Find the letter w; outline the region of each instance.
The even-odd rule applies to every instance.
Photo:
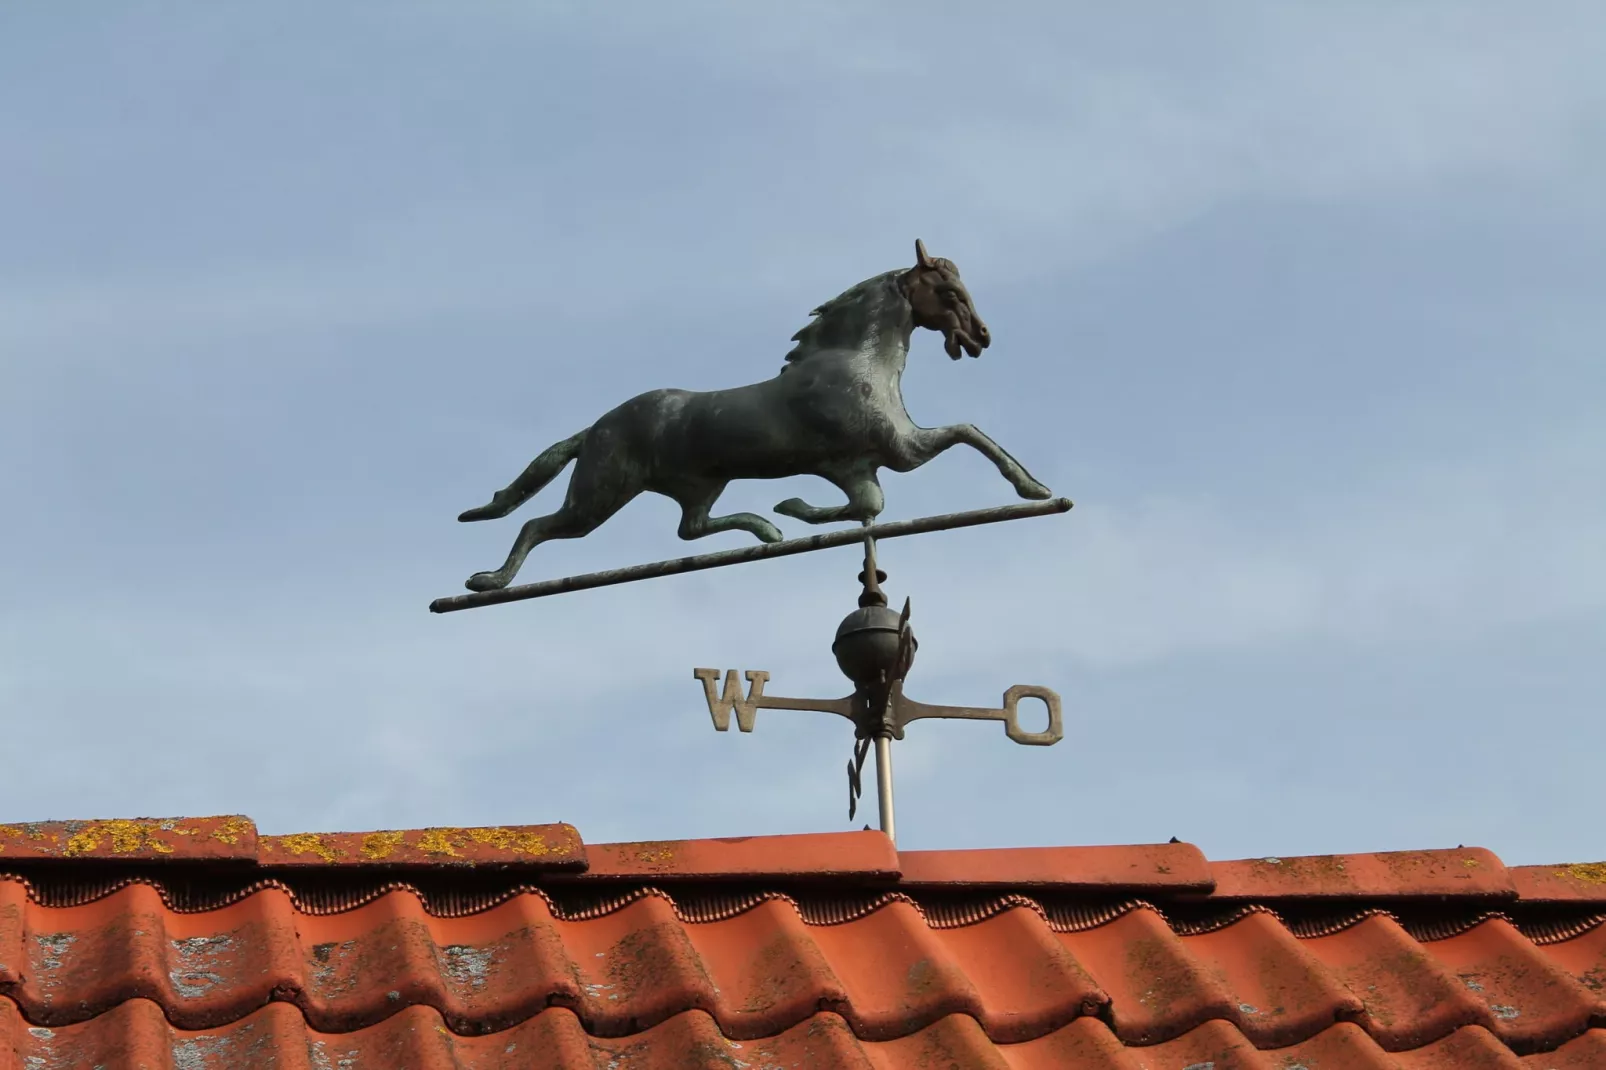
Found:
[[[739,731],[751,732],[754,727],[756,712],[761,703],[764,686],[770,674],[765,671],[748,671],[744,674],[749,685],[748,693],[744,701],[736,670],[728,670],[725,676],[722,696],[716,693],[716,682],[719,677],[718,669],[694,668],[694,677],[702,682],[708,706],[716,731],[729,731],[731,711],[735,710]]]

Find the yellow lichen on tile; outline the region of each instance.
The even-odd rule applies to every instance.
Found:
[[[0,825],[0,841],[11,840],[17,841],[28,840],[38,841],[46,838],[46,834],[36,827],[32,827],[13,825]],[[5,842],[0,842],[0,852],[5,850]]]
[[[1568,877],[1582,882],[1600,884],[1606,884],[1606,862],[1572,864],[1555,874],[1560,877]]]
[[[669,842],[649,841],[621,846],[620,853],[634,863],[645,866],[666,865],[673,863],[677,853],[675,845]]]
[[[334,862],[337,857],[335,850],[324,842],[320,834],[300,833],[277,837],[278,844],[288,852],[295,855],[313,854],[326,862]]]
[[[403,842],[406,833],[399,831],[378,831],[366,834],[361,845],[361,852],[364,858],[373,861],[383,860],[391,855]]]
[[[552,849],[541,832],[524,829],[501,827],[468,828],[468,835],[474,842],[487,845],[497,849],[525,855],[540,856],[550,853]]]
[[[424,853],[454,857],[458,856],[457,845],[463,842],[464,835],[461,829],[445,828],[429,828],[421,831],[415,847]]]
[[[103,839],[107,841],[112,852],[120,854],[134,853],[142,849],[148,849],[160,854],[171,854],[173,847],[155,838],[152,833],[160,830],[156,824],[125,819],[113,819],[89,824],[70,838],[64,848],[64,853],[69,857],[98,850]]]
[[[247,818],[238,816],[229,818],[212,831],[210,837],[231,846],[237,844],[241,835],[254,831],[254,823]]]

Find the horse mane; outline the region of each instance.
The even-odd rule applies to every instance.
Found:
[[[790,339],[798,344],[784,356],[788,366],[803,361],[816,354],[832,350],[859,346],[867,336],[886,317],[888,303],[906,304],[893,282],[905,270],[893,270],[864,280],[811,311],[812,321],[796,332]]]

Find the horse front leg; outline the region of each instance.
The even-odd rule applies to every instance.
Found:
[[[774,506],[777,513],[815,524],[829,523],[846,520],[871,521],[884,509],[884,495],[874,467],[825,476],[847,495],[847,502],[841,506],[823,507],[812,505],[799,498],[791,498]]]
[[[898,471],[909,471],[921,466],[941,453],[957,445],[968,445],[990,460],[1022,498],[1044,500],[1053,496],[1051,490],[1031,476],[1021,464],[988,436],[972,424],[958,424],[935,428],[919,428],[898,443],[896,449],[899,460]]]

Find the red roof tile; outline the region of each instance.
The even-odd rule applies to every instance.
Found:
[[[532,866],[555,871],[584,869],[587,858],[577,831],[570,825],[555,825],[464,828],[432,828],[420,830],[269,836],[259,837],[258,859],[263,865],[327,867],[331,866],[394,867],[490,865],[509,866]]]
[[[1606,863],[1517,867],[1510,870],[1514,888],[1522,899],[1537,902],[1586,902],[1606,905]]]
[[[1079,847],[945,851],[915,851],[898,853],[904,886],[1025,887],[1060,887],[1092,890],[1139,889],[1210,892],[1216,885],[1210,865],[1196,846],[1181,843],[1124,847]]]
[[[1480,848],[1459,848],[1455,850],[1410,851],[1359,855],[1338,855],[1285,858],[1272,857],[1214,864],[1211,869],[1216,881],[1215,894],[1218,898],[1271,898],[1288,899],[1319,898],[1353,899],[1358,897],[1388,899],[1475,895],[1509,899],[1517,897],[1510,874],[1493,852]]]
[[[26,849],[0,852],[0,1068],[442,1068],[933,1067],[1322,1070],[1505,1067],[1552,1070],[1606,1067],[1606,902],[1589,866],[1507,868],[1485,850],[1209,863],[1191,845],[900,853],[878,833],[586,846],[569,826],[260,838],[244,819],[25,826]]]
[[[899,875],[899,855],[885,835],[878,832],[841,833],[590,845],[586,850],[588,865],[583,876],[589,878],[660,880],[793,878],[827,880],[851,877],[896,881]]]

